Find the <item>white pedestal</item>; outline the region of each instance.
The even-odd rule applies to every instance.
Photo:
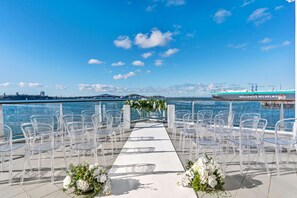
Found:
[[[124,105],[123,108],[123,117],[124,129],[130,129],[130,105]]]
[[[173,126],[175,119],[175,105],[167,105],[167,118],[168,128],[172,129],[173,127]]]

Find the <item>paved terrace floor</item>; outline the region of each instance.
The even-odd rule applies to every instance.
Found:
[[[176,185],[178,178],[177,173],[183,170],[181,163],[184,165],[189,156],[189,144],[186,144],[185,154],[181,152],[178,145],[178,135],[176,140],[169,140],[168,135],[171,139],[171,130],[158,123],[137,123],[132,132],[128,130],[125,134],[125,141],[116,143],[117,149],[115,155],[111,155],[109,143],[105,144],[106,152],[106,167],[110,168],[110,175],[112,179],[113,193],[112,197],[152,197],[156,198],[161,197],[170,197],[174,191],[174,197],[189,198],[193,197],[193,189],[183,188]],[[241,176],[239,172],[239,154],[229,154],[226,160],[227,161],[225,187],[226,193],[213,194],[201,193],[197,193],[197,197],[245,197],[249,198],[256,197],[289,197],[297,197],[297,181],[296,164],[297,158],[296,151],[292,152],[289,164],[281,166],[281,176],[276,176],[276,169],[274,161],[274,149],[268,147],[267,154],[270,170],[273,176],[268,176],[262,162],[258,165],[254,163],[257,159],[252,154],[252,165],[245,164],[244,175]],[[51,185],[50,180],[49,168],[44,168],[40,179],[38,176],[37,171],[27,172],[24,185],[20,186],[19,181],[24,160],[23,157],[24,152],[21,149],[14,158],[13,163],[13,183],[10,187],[7,183],[8,173],[6,168],[4,172],[0,173],[0,197],[19,197],[23,198],[32,197],[52,197],[56,198],[65,197],[76,197],[71,191],[62,192],[62,182],[65,176],[65,165],[62,157],[62,152],[56,154],[55,163],[55,183]],[[32,162],[33,168],[37,169],[37,159],[33,157]],[[88,156],[84,159],[93,162],[93,158]],[[48,158],[44,162],[45,167],[50,163]],[[78,159],[74,158],[70,160],[76,164]],[[103,163],[103,158],[99,155],[99,162]],[[179,161],[177,156],[179,156],[181,162]],[[211,151],[207,154],[211,155]]]

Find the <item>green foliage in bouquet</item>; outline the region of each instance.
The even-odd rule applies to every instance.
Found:
[[[200,157],[197,161],[193,162],[194,161],[188,161],[186,166],[186,170],[182,175],[179,182],[178,181],[178,185],[184,186],[188,186],[192,187],[195,191],[214,192],[219,191],[223,191],[224,180],[225,176],[222,169],[220,165],[210,157],[209,158],[206,154],[205,157]]]
[[[150,112],[154,112],[159,111],[166,110],[167,107],[166,102],[165,100],[157,99],[141,99],[139,100],[126,100],[125,103],[126,105],[130,105],[131,108],[142,111]]]
[[[73,188],[76,195],[86,195],[86,197],[94,197],[101,194],[107,195],[111,194],[111,182],[107,175],[107,171],[103,167],[98,165],[99,164],[90,165],[87,163],[83,163],[81,164],[76,166],[72,164],[70,166],[68,170],[67,171],[67,175],[63,181],[63,185],[64,191],[68,190]]]

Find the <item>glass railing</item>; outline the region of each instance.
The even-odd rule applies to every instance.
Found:
[[[55,120],[55,128],[58,128],[57,114],[62,106],[63,112],[64,115],[70,112],[73,114],[81,114],[82,111],[92,111],[97,114],[99,108],[103,115],[106,111],[113,110],[122,111],[125,100],[92,100],[64,100],[42,101],[2,101],[3,109],[3,116],[4,124],[9,125],[12,129],[15,137],[15,139],[23,137],[20,127],[22,123],[30,122],[30,116],[35,115],[51,115]],[[276,123],[280,118],[280,109],[277,107],[268,107],[259,102],[232,102],[232,109],[235,113],[234,126],[239,125],[240,116],[244,113],[260,113],[262,118],[268,119],[268,128],[273,129]],[[175,110],[188,110],[191,112],[196,113],[200,110],[212,110],[216,114],[222,110],[228,110],[230,106],[230,102],[215,101],[211,99],[196,100],[190,99],[166,99],[167,104],[171,104],[175,105]],[[166,112],[152,113],[141,113],[131,108],[131,122],[136,122],[143,119],[152,118],[160,119],[166,122]],[[284,118],[295,118],[294,109],[293,107],[287,108],[285,105],[284,112]]]

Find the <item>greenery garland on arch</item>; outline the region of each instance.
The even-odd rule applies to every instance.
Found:
[[[162,112],[160,111],[165,110],[167,109],[167,105],[165,100],[159,99],[142,99],[138,100],[126,100],[125,103],[126,105],[130,105],[131,108],[134,109],[141,111],[151,112],[155,112],[157,111]]]

